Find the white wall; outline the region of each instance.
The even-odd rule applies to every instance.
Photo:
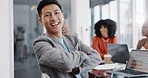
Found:
[[[0,20],[1,24],[0,22],[1,29],[0,27],[0,54],[1,52],[0,57],[0,78],[13,78],[14,76],[14,70],[13,55],[13,27],[12,29],[13,25],[13,17],[12,19],[13,13],[13,0],[0,0],[0,12],[1,10],[0,15],[1,19]]]
[[[145,3],[146,7],[146,15],[148,18],[148,7],[147,3],[148,5],[148,0],[146,0],[146,5]]]
[[[72,21],[71,19],[72,27],[72,31],[73,33],[77,33],[79,38],[85,43],[88,45],[90,45],[90,38],[89,40],[90,36],[90,28],[91,20],[90,16],[91,18],[90,9],[89,0],[71,0],[71,17]]]

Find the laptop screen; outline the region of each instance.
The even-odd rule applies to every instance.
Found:
[[[130,58],[126,67],[126,69],[129,69],[143,72],[147,72],[148,74],[148,50],[132,50],[131,53]]]
[[[129,53],[128,49],[127,44],[113,44],[109,43],[107,44],[109,53],[112,55],[112,59],[111,57],[112,62],[114,62],[115,64],[115,62],[119,63],[123,63],[126,64],[126,63],[129,59],[130,56]]]

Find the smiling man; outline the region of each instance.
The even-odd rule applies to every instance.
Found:
[[[38,5],[37,10],[40,18],[39,19],[40,23],[45,27],[46,31],[47,32],[35,39],[33,46],[34,52],[38,60],[39,65],[42,73],[46,74],[51,78],[88,78],[88,71],[92,69],[100,63],[102,62],[102,60],[97,52],[90,47],[84,44],[76,37],[72,35],[63,35],[62,32],[62,28],[64,24],[64,15],[61,7],[57,0],[42,0]]]

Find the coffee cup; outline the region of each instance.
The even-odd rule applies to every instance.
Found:
[[[109,54],[105,54],[104,56],[104,60],[106,64],[110,64],[111,62],[111,57],[113,57]]]

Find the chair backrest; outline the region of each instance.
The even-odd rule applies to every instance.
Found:
[[[41,78],[50,78],[46,73],[42,73]]]

